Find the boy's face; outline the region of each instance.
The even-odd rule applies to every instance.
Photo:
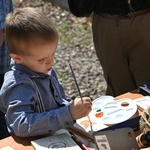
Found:
[[[29,52],[29,55],[24,55],[26,56],[21,55],[11,54],[11,56],[15,61],[16,63],[21,64],[25,66],[31,70],[38,73],[42,73],[46,74],[50,71],[53,64],[55,51],[56,51],[57,43],[58,42],[51,42],[53,43],[41,44],[42,45],[38,44],[36,45],[38,46],[32,47],[30,54]]]

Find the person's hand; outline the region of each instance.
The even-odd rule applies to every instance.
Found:
[[[91,99],[88,97],[83,97],[82,99],[80,98],[76,98],[73,102],[70,107],[70,113],[72,117],[73,120],[75,120],[86,116],[90,113],[92,105]]]
[[[0,30],[0,48],[4,40],[4,31],[2,30]]]

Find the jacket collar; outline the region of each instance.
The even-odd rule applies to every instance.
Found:
[[[47,74],[43,74],[34,72],[28,68],[20,64],[15,63],[15,61],[11,59],[11,70],[16,71],[14,70],[19,70],[21,72],[26,74],[31,78],[42,78],[46,77],[51,76],[51,72],[50,70]]]

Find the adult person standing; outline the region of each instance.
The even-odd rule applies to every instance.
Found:
[[[149,64],[150,56],[150,41],[149,43],[150,35],[150,0],[68,0],[69,6],[71,11],[75,16],[80,17],[88,16],[93,12],[92,26],[93,36],[93,40],[96,52],[103,69],[105,79],[107,83],[107,87],[106,94],[109,95],[116,96],[135,89],[141,85],[145,83],[150,83],[150,62]]]
[[[7,49],[5,38],[5,30],[4,32],[5,24],[5,19],[8,13],[13,12],[13,5],[12,0],[0,0],[0,89],[3,83],[4,77],[5,72],[9,70],[10,62],[10,58],[9,53]],[[4,114],[0,111],[0,139],[7,137],[9,135],[7,131],[4,118]]]

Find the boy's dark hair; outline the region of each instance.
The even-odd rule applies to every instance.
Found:
[[[34,8],[28,7],[17,10],[16,12],[8,14],[8,15],[5,22],[6,36],[7,45],[10,52],[10,53],[19,54],[28,54],[28,49],[30,49],[30,47],[40,44],[44,44],[49,42],[57,42],[58,40],[58,34],[57,30],[55,26],[49,18],[45,15],[37,11]]]

